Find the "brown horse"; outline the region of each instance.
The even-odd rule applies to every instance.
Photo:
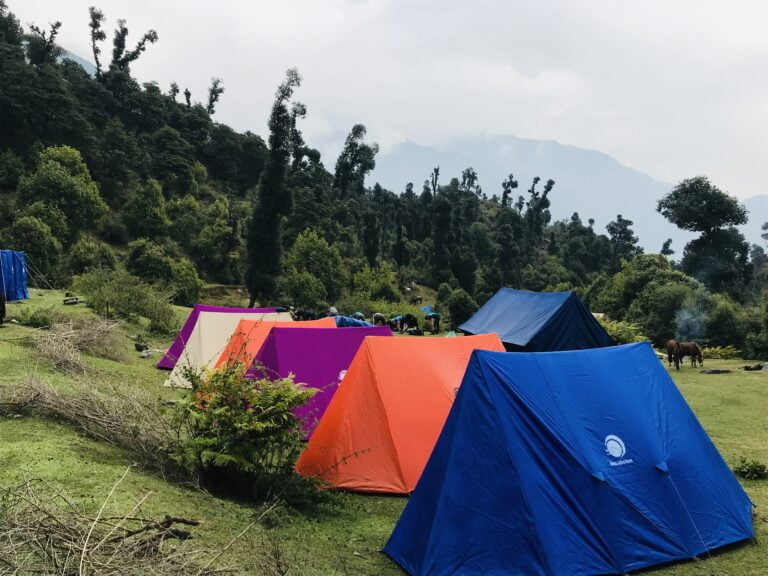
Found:
[[[680,361],[682,362],[683,357],[690,356],[691,360],[691,366],[696,367],[698,361],[699,366],[703,366],[703,355],[701,347],[695,342],[679,342],[679,349]]]
[[[679,370],[680,365],[680,361],[682,357],[680,354],[680,349],[681,343],[673,339],[669,339],[665,345],[667,353],[668,362],[670,367],[674,364],[676,370]]]

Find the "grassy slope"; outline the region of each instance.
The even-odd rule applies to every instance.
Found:
[[[278,510],[268,528],[260,525],[232,547],[229,561],[242,565],[246,574],[273,574],[279,557],[292,568],[291,574],[365,574],[398,575],[400,571],[380,552],[405,503],[405,498],[340,493],[331,503],[310,511]],[[0,418],[0,485],[7,486],[32,473],[61,484],[86,508],[95,511],[130,462],[121,451],[86,438],[64,425],[32,418]],[[721,375],[704,375],[687,367],[672,375],[730,466],[742,455],[768,462],[768,374],[737,372]],[[150,516],[181,515],[204,520],[194,544],[208,548],[221,548],[260,512],[259,508],[220,499],[166,483],[154,476],[133,470],[117,492],[113,505],[122,509],[151,491],[143,509]],[[735,576],[768,574],[768,527],[768,482],[742,482],[758,509],[755,525],[760,545],[741,546],[703,562],[685,563],[651,570],[646,573],[676,576]],[[0,328],[0,383],[20,382],[30,370],[65,390],[69,380],[36,360],[31,350],[19,344],[18,338],[30,333],[30,329],[13,325]],[[101,380],[126,386],[138,386],[163,396],[182,393],[161,388],[165,373],[153,369],[153,361],[140,359],[132,351],[132,341],[125,337],[123,363],[94,359],[89,362]],[[9,305],[9,315],[15,315],[16,306],[47,306],[60,301],[61,293],[46,293],[26,303]],[[732,361],[707,361],[707,367],[737,368],[740,363]],[[68,314],[88,314],[83,307],[61,308]],[[127,326],[126,334],[139,331],[141,327]],[[152,345],[167,345],[158,341]]]

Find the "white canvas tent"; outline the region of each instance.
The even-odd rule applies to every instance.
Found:
[[[197,370],[213,367],[239,323],[242,319],[262,321],[272,321],[289,322],[293,320],[288,312],[272,313],[252,313],[230,314],[202,311],[199,316],[197,323],[186,342],[184,349],[164,386],[190,388],[191,384],[184,376],[185,367]]]

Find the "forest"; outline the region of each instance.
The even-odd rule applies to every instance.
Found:
[[[165,299],[187,306],[199,300],[203,284],[245,285],[251,303],[291,305],[317,309],[333,305],[345,312],[395,311],[408,304],[406,287],[414,283],[437,290],[435,304],[456,326],[503,285],[530,290],[575,290],[593,310],[607,315],[606,327],[620,342],[646,338],[658,345],[673,337],[697,340],[714,347],[732,347],[748,358],[768,359],[768,299],[765,276],[766,253],[761,246],[748,244],[736,227],[748,221],[745,207],[704,176],[687,177],[656,203],[659,213],[679,227],[699,234],[677,254],[666,243],[660,254],[644,254],[633,231],[632,214],[619,214],[601,232],[587,214],[553,222],[550,204],[557,201],[557,184],[544,174],[530,182],[517,182],[514,165],[504,182],[484,182],[471,166],[459,174],[442,174],[438,166],[420,183],[404,182],[401,190],[388,190],[366,179],[374,168],[379,147],[368,139],[363,122],[351,127],[339,157],[328,161],[302,137],[301,124],[310,111],[300,100],[300,71],[290,68],[275,93],[266,138],[247,131],[242,133],[214,120],[217,107],[226,95],[224,80],[213,78],[207,94],[195,95],[175,82],[166,87],[134,79],[130,68],[140,58],[152,58],[152,45],[161,39],[153,29],[134,37],[122,19],[110,30],[104,13],[92,7],[88,19],[95,75],[63,56],[57,40],[61,22],[24,29],[4,1],[0,2],[0,247],[25,251],[36,282],[51,287],[125,285],[126,277],[155,288]]]

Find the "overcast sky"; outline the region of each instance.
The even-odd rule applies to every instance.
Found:
[[[204,100],[211,77],[221,77],[226,89],[214,119],[264,135],[274,91],[289,67],[298,67],[305,81],[296,96],[308,106],[308,117],[302,126],[307,142],[325,152],[324,163],[332,168],[341,141],[354,123],[363,123],[384,151],[404,138],[433,147],[453,138],[483,134],[510,134],[601,150],[627,165],[670,183],[704,173],[721,188],[741,198],[765,192],[768,158],[768,3],[758,0],[461,0],[239,0],[196,1],[192,0],[6,0],[23,24],[62,20],[61,46],[92,60],[88,37],[88,6],[94,4],[107,15],[108,43],[117,18],[127,19],[130,47],[151,27],[158,31],[160,41],[149,48],[132,70],[141,81],[155,80],[166,90],[172,80],[192,90],[194,100]]]

